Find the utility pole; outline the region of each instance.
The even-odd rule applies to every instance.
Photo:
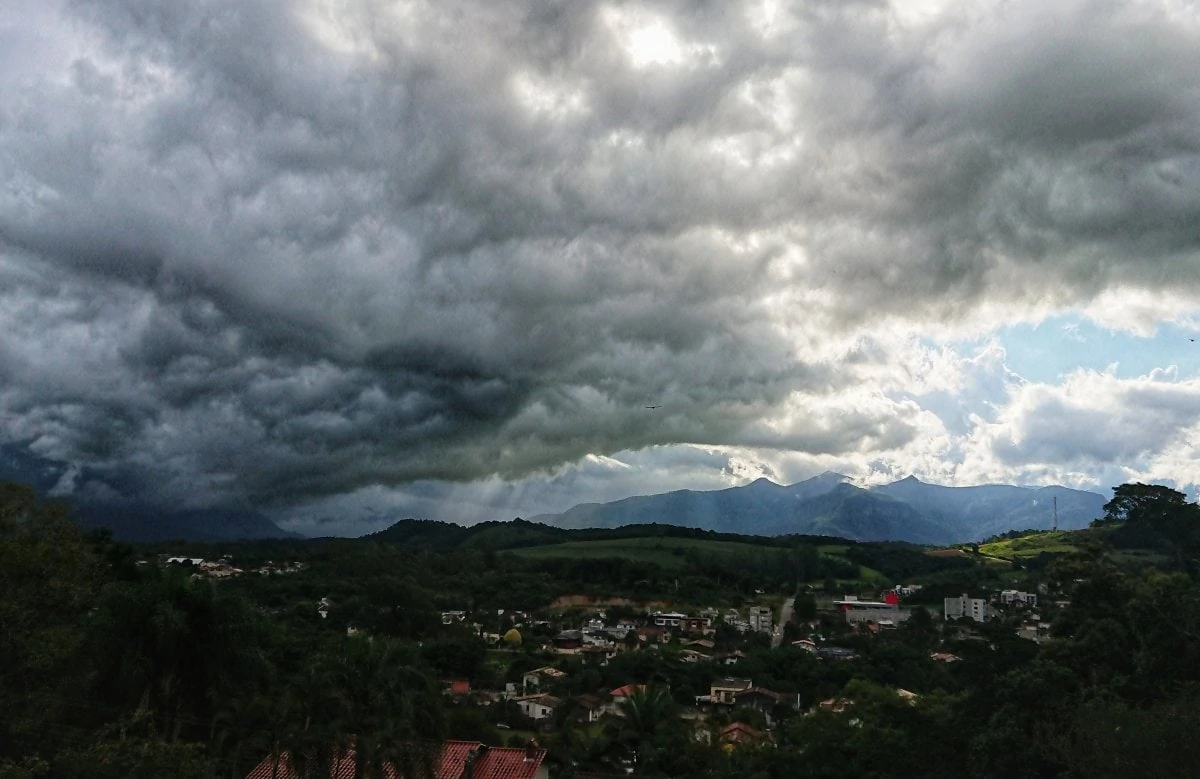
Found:
[[[1058,529],[1057,498],[1056,495],[1053,499],[1053,530],[1057,531]]]

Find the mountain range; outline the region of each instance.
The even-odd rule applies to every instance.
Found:
[[[1056,499],[1058,528],[1066,530],[1083,528],[1103,513],[1105,496],[1058,486],[1032,488],[1004,485],[949,487],[925,483],[911,477],[882,486],[858,487],[845,475],[828,472],[785,487],[763,478],[743,486],[713,491],[682,490],[603,503],[580,504],[562,513],[530,517],[530,521],[561,529],[614,528],[629,525],[657,524],[744,535],[773,536],[796,534],[839,537],[859,541],[901,541],[937,545],[975,541],[1011,530],[1048,529],[1054,524]],[[65,487],[100,479],[86,469],[73,474],[66,463],[32,454],[26,446],[0,444],[0,479],[21,482],[46,495],[66,493],[78,521],[86,527],[108,527],[119,541],[197,540],[206,541],[296,537],[254,509],[218,508],[186,510],[153,508],[133,501],[88,500],[82,493]]]
[[[1048,529],[1054,525],[1057,507],[1057,527],[1068,530],[1087,527],[1091,520],[1102,516],[1106,498],[1100,494],[1057,486],[1034,488],[1005,485],[949,487],[925,483],[911,477],[881,486],[861,487],[842,474],[829,472],[792,485],[780,485],[763,478],[744,486],[714,491],[681,490],[658,495],[638,496],[603,504],[580,504],[563,513],[531,517],[531,521],[562,528],[611,528],[625,525],[657,523],[748,535],[785,535],[794,534],[835,536],[860,541],[889,540],[928,544],[950,544],[979,540],[1011,530]]]

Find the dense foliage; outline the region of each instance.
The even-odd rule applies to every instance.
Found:
[[[522,557],[507,551],[539,538],[536,526],[487,529],[492,539],[432,525],[407,527],[407,537],[134,549],[77,529],[63,507],[12,484],[0,489],[0,777],[241,777],[265,756],[287,750],[319,776],[325,763],[353,741],[363,776],[377,775],[386,761],[423,776],[437,743],[446,736],[503,744],[533,727],[510,702],[486,710],[443,696],[437,680],[466,679],[477,689],[519,685],[525,672],[551,662],[567,674],[551,690],[567,702],[541,734],[556,776],[584,769],[679,777],[1104,777],[1138,771],[1153,776],[1189,776],[1200,758],[1193,734],[1200,725],[1200,583],[1196,576],[1200,510],[1166,487],[1119,487],[1105,519],[1069,552],[1018,570],[971,557],[938,558],[906,544],[844,544],[835,553],[824,539],[773,539],[752,556],[682,547],[662,563],[632,559]],[[563,595],[588,594],[723,606],[752,600],[756,589],[791,595],[802,623],[788,627],[787,638],[810,634],[858,653],[854,661],[825,660],[786,641],[779,648],[723,627],[713,637],[716,651],[742,650],[735,669],[694,658],[678,642],[618,654],[607,663],[542,654],[537,647],[584,611],[561,605],[563,625],[527,619],[514,639],[491,649],[464,624],[444,624],[439,611],[466,609],[486,632],[502,634],[513,625],[514,608],[542,612]],[[819,613],[813,593],[842,586],[864,569],[893,580],[923,583],[923,601],[1017,583],[1044,592],[1043,620],[1053,620],[1053,640],[1040,645],[1016,636],[1017,615],[970,625],[950,623],[920,608],[894,632],[855,633],[837,616]],[[702,719],[682,718],[714,678],[731,673],[800,702],[764,710],[719,710]],[[154,552],[167,550],[213,557],[232,553],[245,569],[289,563],[288,573],[247,574],[219,582],[196,576],[185,566],[158,566]],[[625,685],[637,688],[604,723],[579,724],[577,699]],[[722,743],[722,728],[736,721],[771,734],[756,745]],[[610,618],[636,614],[631,606],[609,605]],[[934,651],[962,659],[948,664],[930,659]],[[1152,557],[1129,554],[1138,538]]]

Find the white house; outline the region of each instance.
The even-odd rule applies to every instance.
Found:
[[[544,694],[525,696],[515,699],[522,713],[534,721],[541,721],[551,718],[560,703],[560,699]]]
[[[1037,594],[1024,592],[1016,590],[1004,590],[999,593],[999,601],[1007,606],[1018,604],[1036,608],[1038,598]]]

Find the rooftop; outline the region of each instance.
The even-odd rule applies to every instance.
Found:
[[[434,770],[434,779],[463,779],[469,758],[474,757],[471,774],[472,779],[534,779],[547,752],[533,742],[526,748],[497,748],[470,741],[446,741],[441,747]],[[279,757],[278,764],[268,755],[245,779],[299,779],[287,752]],[[355,779],[355,752],[349,749],[330,770],[329,779]],[[399,773],[389,764],[383,774],[383,779],[399,779]]]

